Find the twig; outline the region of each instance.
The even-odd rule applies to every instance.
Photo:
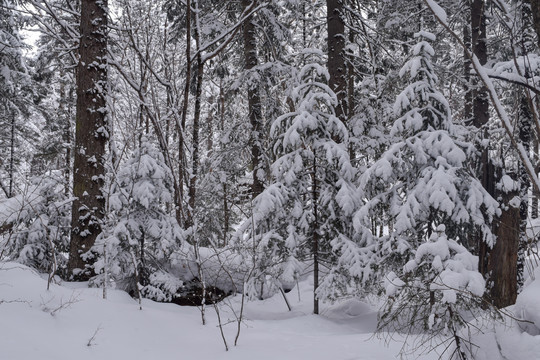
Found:
[[[95,344],[91,343],[94,341],[96,336],[101,329],[101,323],[96,329],[90,339],[88,340],[87,345],[89,347]]]

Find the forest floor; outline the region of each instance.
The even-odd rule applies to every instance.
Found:
[[[49,291],[43,276],[26,267],[13,263],[0,263],[0,359],[6,360],[121,359],[140,360],[175,359],[209,359],[262,360],[266,359],[355,360],[401,359],[400,350],[405,343],[409,347],[419,339],[414,336],[405,337],[399,334],[382,337],[374,335],[377,321],[377,309],[353,298],[334,305],[323,305],[321,315],[312,315],[312,295],[309,280],[303,282],[286,295],[293,310],[289,311],[281,294],[265,300],[246,302],[238,345],[234,346],[237,322],[232,310],[239,311],[241,296],[230,297],[219,305],[220,314],[229,351],[225,350],[214,306],[206,307],[207,325],[201,325],[201,315],[198,307],[186,307],[143,300],[141,311],[137,301],[122,291],[108,290],[107,300],[103,299],[102,289],[87,288],[85,283],[52,284]],[[514,352],[512,359],[540,359],[540,337],[529,335],[530,339],[518,345],[527,348],[528,355]],[[402,357],[427,360],[440,358],[435,351],[420,356],[416,354]],[[521,334],[511,331],[510,341]],[[498,358],[490,355],[490,360]]]

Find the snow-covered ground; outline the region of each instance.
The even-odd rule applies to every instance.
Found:
[[[322,316],[311,315],[311,296],[308,282],[301,283],[300,294],[296,288],[286,295],[293,309],[290,313],[281,295],[262,301],[247,301],[238,346],[233,346],[236,327],[235,319],[228,305],[238,309],[240,301],[239,296],[220,304],[221,315],[230,349],[227,353],[219,331],[216,313],[212,306],[207,308],[208,325],[202,326],[199,309],[192,307],[183,307],[144,300],[140,311],[137,302],[121,291],[109,290],[107,300],[102,299],[102,289],[90,289],[81,284],[52,285],[49,291],[45,290],[48,283],[32,270],[14,263],[3,263],[0,270],[0,319],[0,360],[121,359],[200,359],[258,359],[312,359],[352,360],[395,359],[402,344],[394,341],[387,346],[384,340],[373,336],[376,323],[376,311],[366,304],[353,300],[330,307],[323,307]],[[424,359],[436,359],[434,355]]]
[[[350,360],[397,359],[405,337],[395,334],[390,342],[373,335],[376,325],[376,310],[365,303],[351,299],[335,305],[325,305],[320,316],[311,315],[312,297],[309,281],[300,283],[300,292],[296,287],[286,295],[293,309],[290,313],[281,294],[265,300],[247,302],[238,347],[233,345],[236,332],[236,322],[231,309],[239,310],[240,296],[228,299],[220,305],[220,312],[230,350],[226,352],[219,330],[216,313],[213,307],[207,307],[207,325],[202,326],[200,311],[194,307],[183,307],[144,300],[141,311],[137,302],[122,291],[109,290],[107,300],[102,299],[102,289],[88,289],[85,284],[68,283],[53,285],[48,291],[46,280],[29,268],[13,263],[0,263],[0,360],[122,359],[140,360],[169,359],[243,359],[256,360],[271,359]],[[527,334],[513,328],[501,329],[494,333],[487,333],[478,339],[481,350],[478,355],[479,359],[495,360],[501,358],[497,347],[502,345],[509,359],[540,359],[540,337]],[[410,355],[411,359],[437,359],[438,355],[433,352],[422,356]],[[409,336],[406,341],[411,344],[417,339]]]

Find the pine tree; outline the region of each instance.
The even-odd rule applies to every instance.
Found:
[[[166,210],[166,204],[172,201],[173,188],[171,171],[166,165],[162,154],[149,140],[148,136],[142,136],[140,148],[136,149],[133,155],[119,170],[109,200],[110,207],[112,211],[106,228],[95,243],[94,250],[101,256],[95,265],[95,271],[103,273],[93,282],[102,283],[105,277],[105,271],[116,282],[118,287],[130,292],[134,296],[142,296],[161,301],[170,301],[182,283],[179,279],[175,279],[168,271],[171,265],[170,259],[174,251],[180,247],[181,231],[175,219]]]
[[[313,62],[304,66],[296,75],[291,97],[295,105],[295,111],[281,116],[274,121],[270,133],[275,140],[274,151],[276,159],[271,166],[273,181],[253,202],[253,219],[247,219],[240,231],[248,233],[255,249],[258,273],[254,280],[264,281],[269,279],[283,283],[292,282],[299,269],[299,260],[311,259],[313,263],[314,290],[314,314],[319,312],[318,304],[319,262],[329,259],[330,243],[333,239],[350,236],[349,217],[355,207],[351,204],[352,180],[355,172],[350,163],[347,150],[348,133],[344,124],[335,116],[335,108],[338,104],[336,96],[326,84],[328,80],[328,71],[319,63]],[[312,52],[313,60],[321,55],[316,52]]]
[[[453,124],[449,106],[445,98],[436,88],[438,79],[434,72],[432,61],[434,51],[429,42],[435,40],[435,35],[421,30],[415,35],[419,42],[411,48],[411,56],[400,72],[401,76],[408,75],[408,84],[397,98],[393,109],[397,117],[391,132],[398,140],[385,153],[360,176],[360,196],[366,200],[355,215],[354,224],[361,237],[358,265],[364,274],[373,274],[375,279],[387,278],[386,290],[389,300],[382,314],[380,326],[403,326],[410,331],[413,327],[425,325],[431,329],[437,324],[437,331],[447,328],[457,331],[461,319],[460,310],[468,307],[477,308],[484,291],[484,280],[477,270],[478,258],[469,253],[466,233],[477,230],[487,244],[493,244],[494,238],[490,229],[491,217],[484,215],[498,213],[497,203],[485,190],[480,182],[469,174],[467,159],[474,150],[464,139],[464,129]],[[388,204],[393,227],[387,229],[387,234],[378,237],[372,232],[370,218],[379,214],[383,204]]]
[[[6,197],[14,196],[17,192],[16,184],[17,167],[23,157],[16,154],[23,151],[21,147],[22,136],[25,135],[30,138],[34,138],[35,134],[30,131],[26,120],[33,102],[32,84],[30,70],[22,53],[26,46],[23,41],[20,31],[25,19],[16,11],[14,2],[9,0],[1,0],[0,5],[0,128],[0,188]]]
[[[2,238],[3,254],[8,258],[31,267],[39,271],[53,275],[58,274],[64,275],[67,263],[66,253],[69,246],[70,203],[66,198],[64,191],[63,177],[61,172],[53,171],[45,175],[33,177],[27,185],[21,188],[21,192],[13,197],[0,202],[0,224],[10,224],[10,230]]]

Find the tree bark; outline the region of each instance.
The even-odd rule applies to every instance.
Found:
[[[495,246],[490,252],[487,268],[490,274],[490,280],[494,282],[490,290],[490,302],[498,308],[502,308],[514,304],[517,296],[517,281],[518,269],[517,264],[520,221],[520,211],[519,207],[508,206],[502,213],[498,220],[498,225],[496,229],[497,237],[497,241]],[[503,204],[508,204],[511,199],[518,195],[516,191],[501,195]]]
[[[523,285],[524,279],[525,255],[527,244],[527,228],[529,193],[530,182],[528,174],[524,166],[520,162],[519,171],[519,182],[520,186],[519,193],[520,202],[519,215],[520,223],[518,237],[519,244],[517,258],[517,278],[516,295],[517,293],[517,287]],[[532,126],[533,121],[528,97],[526,93],[529,90],[521,89],[519,125],[519,138],[528,154],[530,152]]]
[[[202,100],[202,87],[204,66],[199,51],[196,60],[197,64],[196,91],[193,125],[192,148],[192,164],[191,175],[189,180],[188,199],[188,204],[189,206],[186,227],[191,227],[194,223],[193,217],[196,204],[196,190],[199,167],[199,140],[200,120]],[[199,43],[198,36],[198,30],[197,33],[197,44]]]
[[[311,226],[312,230],[312,238],[313,268],[313,284],[314,288],[313,293],[314,304],[313,313],[315,314],[319,314],[319,300],[317,294],[317,290],[319,286],[319,233],[318,198],[317,168],[317,160],[316,155],[314,150],[313,159],[313,168],[311,176],[312,178],[312,190],[313,222]]]
[[[11,119],[10,134],[10,154],[9,177],[9,193],[8,197],[14,197],[14,180],[15,166],[14,168],[15,162],[15,142],[16,122],[16,118],[15,113],[10,114]]]
[[[252,195],[253,199],[264,190],[264,166],[262,157],[263,153],[262,144],[263,137],[262,130],[262,109],[261,100],[258,88],[259,84],[252,84],[248,82],[248,105],[249,117],[251,128],[250,139],[252,168],[253,172]],[[257,52],[255,33],[255,25],[253,21],[253,17],[249,17],[243,25],[244,56],[245,70],[248,72],[258,65]],[[242,0],[241,2],[244,12],[251,4],[252,0]]]
[[[530,4],[533,21],[533,26],[537,36],[538,45],[540,46],[540,0],[528,0],[529,4]]]
[[[86,280],[94,273],[91,269],[92,259],[84,255],[91,250],[98,235],[101,231],[101,221],[104,215],[105,201],[102,192],[105,172],[104,163],[104,157],[108,136],[106,120],[107,64],[107,0],[82,0],[81,5],[79,60],[77,71],[77,95],[74,164],[73,177],[73,194],[76,199],[73,203],[72,210],[72,231],[68,269],[72,277],[79,280]]]
[[[473,0],[471,4],[471,42],[473,55],[476,55],[481,65],[485,65],[487,61],[486,26],[486,21],[485,10],[486,4],[484,0]],[[489,120],[489,104],[487,96],[487,89],[475,78],[473,83],[472,98],[472,124],[477,128],[480,133],[480,138],[485,139],[488,135],[485,126]],[[494,195],[494,183],[493,168],[490,163],[488,155],[488,149],[481,143],[480,156],[477,163],[478,177],[484,187],[490,194]],[[476,238],[479,260],[479,270],[484,276],[488,276],[488,259],[490,250],[488,246],[485,242],[481,234],[477,234]]]
[[[327,0],[327,30],[328,34],[327,38],[328,56],[327,65],[330,77],[329,81],[329,85],[332,91],[336,94],[338,101],[336,109],[336,115],[342,122],[346,124],[347,116],[347,70],[345,62],[345,56],[344,52],[345,44],[345,27],[342,16],[343,10],[343,0]]]

